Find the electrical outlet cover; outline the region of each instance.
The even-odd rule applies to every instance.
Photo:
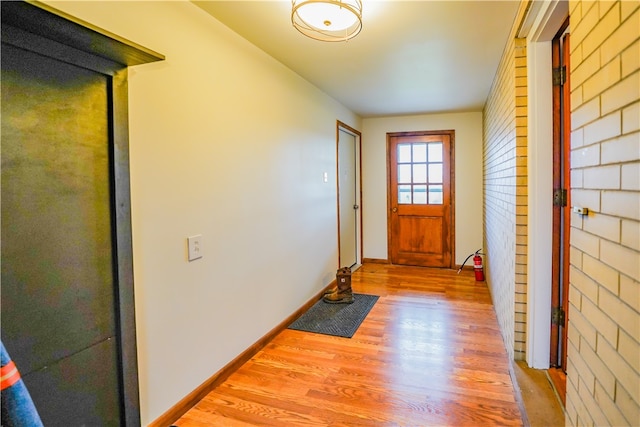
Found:
[[[188,260],[191,261],[202,258],[203,256],[202,239],[202,235],[196,235],[187,238],[188,246]]]

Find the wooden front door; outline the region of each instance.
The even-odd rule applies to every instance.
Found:
[[[451,168],[453,156],[454,131],[449,131],[430,132],[413,132],[391,133],[387,135],[388,179],[388,242],[390,263],[395,264],[451,268],[453,248],[453,176]]]

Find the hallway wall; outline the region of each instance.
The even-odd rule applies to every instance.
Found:
[[[167,60],[129,69],[129,106],[133,242],[142,426],[156,419],[309,300],[334,278],[337,264],[336,159],[336,119],[360,130],[360,120],[354,114],[188,1],[112,2],[48,2],[51,6],[165,55]],[[202,234],[204,258],[188,263],[186,256],[186,237],[198,234]],[[323,172],[328,172],[329,182],[323,183]]]
[[[571,37],[570,58],[571,80],[571,181],[572,205],[590,208],[589,216],[571,215],[571,252],[567,402],[567,425],[636,425],[640,419],[640,98],[640,1],[571,1],[569,5]]]
[[[572,213],[570,236],[570,276],[566,424],[571,425],[634,425],[640,417],[640,257],[640,3],[636,1],[569,1],[568,9],[570,16],[571,154],[571,205],[589,208],[590,214],[584,217]],[[534,174],[540,185],[548,163],[532,157],[526,163],[520,157],[531,153],[521,150],[520,138],[539,155],[546,155],[547,151],[532,144],[549,144],[544,128],[534,141],[532,134],[542,119],[531,120],[531,85],[525,103],[519,104],[522,86],[517,80],[533,70],[518,71],[518,62],[524,53],[539,61],[551,61],[534,55],[534,49],[527,45],[527,52],[514,31],[484,111],[485,156],[485,216],[488,280],[507,347],[513,345],[512,356],[517,357],[519,256],[519,221],[518,182],[527,182],[526,192],[532,193],[531,181]],[[544,271],[549,260],[532,258],[533,247],[525,247],[527,271]],[[529,296],[535,291],[543,295],[551,279],[542,274],[524,288]],[[523,224],[529,236],[549,233],[537,226],[546,223],[530,216]],[[537,312],[547,310],[551,302],[544,307],[522,306],[544,326],[548,321]],[[540,344],[524,334],[525,348]],[[520,14],[513,29],[520,28],[526,15]],[[519,123],[523,118],[531,122],[523,130]],[[527,164],[526,177],[518,169]],[[550,19],[541,12],[537,19]],[[538,55],[546,49],[535,47]],[[530,111],[519,110],[525,104]],[[544,36],[549,41],[553,32]],[[523,8],[530,3],[523,0]]]
[[[516,39],[512,30],[484,110],[483,121],[484,142],[483,151],[483,173],[486,280],[491,291],[497,315],[507,350],[512,359],[521,360],[525,358],[526,336],[527,249],[527,122],[526,45],[522,39]],[[525,9],[521,7],[516,18],[518,23]]]

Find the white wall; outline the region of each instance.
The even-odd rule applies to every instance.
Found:
[[[163,62],[134,67],[129,71],[129,103],[134,262],[142,424],[150,423],[300,307],[333,279],[337,266],[336,171],[336,123],[338,119],[359,130],[362,126],[356,115],[188,2],[48,2],[54,7],[167,56]],[[202,233],[204,258],[190,263],[186,259],[186,237]],[[329,183],[322,182],[323,172],[329,172]]]
[[[387,235],[387,192],[386,133],[393,132],[455,129],[455,264],[461,264],[468,255],[482,247],[483,238],[482,225],[482,112],[467,112],[363,119],[362,131],[363,219],[364,258],[381,259],[388,260]]]

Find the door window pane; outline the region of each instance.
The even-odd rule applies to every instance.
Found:
[[[443,204],[443,186],[441,185],[430,185],[429,188],[428,199],[428,203],[431,204]]]
[[[413,204],[427,204],[427,199],[426,192],[427,186],[425,185],[415,185],[413,188]]]
[[[411,161],[411,144],[400,144],[396,147],[398,147],[398,153],[397,159],[398,157],[398,163],[410,163]]]
[[[406,164],[402,165],[398,165],[398,183],[411,183],[412,179],[411,178],[411,165],[409,164]]]
[[[427,183],[427,165],[425,164],[414,164],[413,167],[413,178],[412,182],[415,183]]]
[[[442,183],[443,181],[443,164],[441,163],[436,163],[434,164],[429,164],[429,183]]]
[[[442,162],[443,160],[443,144],[440,142],[436,143],[432,143],[428,144],[428,156],[429,162]]]
[[[411,204],[411,185],[399,185],[398,188],[398,203],[401,204]]]
[[[414,143],[397,144],[397,177],[398,191],[397,195],[399,204],[443,204],[444,162],[443,142],[418,142]]]
[[[413,156],[412,161],[415,163],[426,163],[427,161],[427,145],[424,143],[414,143],[413,146]]]

